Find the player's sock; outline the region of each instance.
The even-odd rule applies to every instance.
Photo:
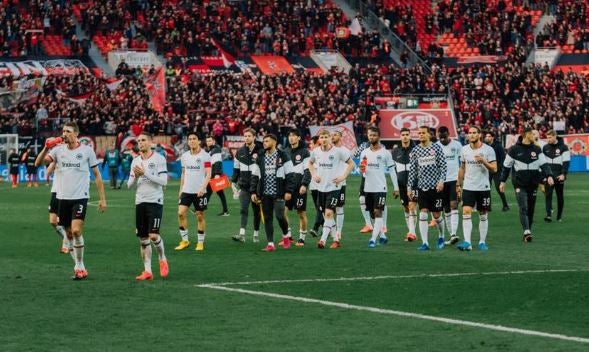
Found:
[[[471,215],[463,215],[463,229],[464,241],[470,243],[471,243],[472,221],[471,216]]]
[[[63,239],[67,238],[67,235],[64,227],[60,225],[57,225],[55,228],[57,234]]]
[[[336,228],[336,232],[340,234],[344,233],[343,232],[344,218],[344,211],[343,207],[337,207],[336,210],[336,215],[337,213],[336,220],[337,224]]]
[[[240,228],[239,232],[239,236],[245,236],[245,232],[246,232],[245,228]],[[256,232],[255,230],[254,233]]]
[[[435,219],[438,231],[438,234],[439,238],[444,238],[444,217],[440,215],[438,218],[433,218]]]
[[[404,212],[405,219],[406,225],[409,231],[410,227],[410,213],[408,212]]]
[[[488,231],[488,214],[481,214],[479,218],[479,225],[480,239],[479,243],[486,243],[486,238]]]
[[[69,253],[75,263],[75,259],[76,259],[74,250],[73,245],[73,239],[74,238],[70,239],[66,236],[64,242],[62,243],[66,243],[67,240],[67,246]]]
[[[322,235],[320,240],[324,243],[326,243],[326,241],[331,232],[333,226],[334,228],[335,224],[335,221],[332,219],[325,219],[324,222],[322,231]]]
[[[204,243],[205,237],[205,232],[199,230],[198,233],[198,243]]]
[[[421,238],[423,243],[429,245],[428,238],[428,226],[429,228],[428,221],[428,213],[424,212],[420,212],[419,217],[419,229]]]
[[[381,233],[383,225],[383,218],[381,217],[377,217],[379,218],[375,218],[374,224],[372,232],[371,241],[376,242],[377,239],[379,234]]]
[[[287,235],[286,235],[287,237],[292,238],[292,234],[291,229],[292,228],[288,227]]]
[[[182,239],[182,241],[189,241],[188,230],[187,230],[183,227],[179,227],[179,232]]]
[[[145,239],[140,241],[141,251],[141,255],[143,260],[144,266],[144,271],[151,273],[152,273],[151,264],[152,251],[151,242],[149,239]]]
[[[455,234],[452,231],[451,216],[451,212],[444,212],[443,217],[444,217],[445,227],[447,232],[451,235]]]
[[[82,235],[75,237],[74,236],[73,243],[75,258],[75,264],[77,269],[81,270],[85,270],[84,263],[83,264],[84,244],[84,240]]]
[[[387,207],[385,204],[382,214],[383,222],[383,228],[387,227],[388,216],[388,212]]]
[[[450,234],[455,236],[458,230],[459,217],[459,213],[457,209],[452,209],[450,215],[451,213],[451,220],[450,218],[451,225],[451,229]]]
[[[366,210],[365,197],[363,196],[361,196],[359,197],[360,209],[365,222],[365,226],[372,226],[370,215],[370,212]]]
[[[254,230],[253,233],[253,237],[258,237],[259,235],[259,230]]]
[[[409,232],[413,234],[417,233],[416,232],[417,217],[417,213],[416,210],[412,210],[410,211],[409,224]]]
[[[152,240],[152,242],[157,251],[158,255],[158,259],[161,261],[162,260],[166,260],[166,258],[164,248],[164,244],[163,240],[160,235],[157,235],[156,239],[154,240]]]
[[[299,238],[303,240],[304,241],[306,237],[307,231],[305,230],[299,230]]]

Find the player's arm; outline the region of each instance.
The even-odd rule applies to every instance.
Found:
[[[261,176],[261,171],[260,167],[257,163],[264,159],[263,157],[259,157],[256,163],[253,164],[250,168],[251,172],[250,181],[250,185],[249,190],[251,194],[251,200],[255,203],[259,202],[258,201],[258,197],[257,193],[258,187],[258,183],[260,182]]]
[[[320,177],[319,179],[314,165],[315,161],[315,158],[314,153],[311,153],[311,157],[309,158],[308,165],[307,169],[308,169],[311,176],[311,179],[318,183],[319,181],[320,183]]]
[[[293,164],[288,154],[283,152],[285,161],[282,166],[283,170],[285,179],[285,200],[290,200],[290,196],[296,192],[295,174]]]
[[[479,157],[478,154],[475,158],[476,160],[481,162],[484,167],[491,173],[495,173],[497,170],[496,156],[494,150],[491,149],[493,148],[488,148],[490,149],[486,158],[484,157]]]
[[[417,178],[416,176],[418,164],[417,166],[417,158],[416,158],[414,153],[411,152],[410,155],[409,170],[407,186],[407,191],[409,196],[411,195],[411,191],[415,189],[416,189],[417,183]]]
[[[49,165],[52,161],[53,163],[53,159],[49,153],[49,149],[45,146],[41,151],[37,157],[35,161],[35,166],[38,167],[42,165],[42,164]]]
[[[505,192],[505,183],[508,177],[515,162],[514,158],[512,157],[512,153],[515,154],[514,150],[518,147],[516,146],[515,146],[510,149],[506,155],[501,172],[500,179],[500,184],[499,188],[501,192]]]
[[[306,193],[307,190],[309,186],[311,179],[311,174],[308,167],[306,167],[303,172],[303,176],[301,182],[301,186],[298,193],[302,194]],[[305,166],[309,165],[309,161],[310,157],[308,154],[307,156],[303,161],[302,165]]]
[[[97,165],[93,165],[92,169],[95,179],[95,184],[96,184],[99,196],[99,202],[98,207],[99,211],[103,212],[106,210],[107,206],[104,188],[103,181],[99,170]]]
[[[179,194],[179,198],[181,195],[182,191],[185,180],[185,169],[186,168],[182,167],[181,177],[180,179]]]
[[[350,158],[348,158],[346,162],[346,168],[343,174],[333,180],[336,183],[341,183],[345,181],[348,176],[355,167],[356,166],[352,159]]]
[[[456,184],[456,192],[458,197],[461,198],[462,189],[463,181],[464,183],[465,167],[465,163],[463,158],[460,163],[460,166],[458,172],[458,176]]]
[[[562,163],[562,174],[557,176],[560,181],[564,181],[566,178],[569,170],[570,164],[570,152],[568,146],[564,145],[563,144]]]
[[[144,173],[144,176],[151,181],[161,186],[166,186],[167,184],[168,178],[166,162],[167,161],[163,160],[158,163],[159,165],[157,172],[158,173],[154,175],[149,173]]]
[[[396,171],[396,164],[393,159],[391,154],[389,153],[388,152],[387,161],[388,165],[387,167],[389,174],[389,176],[393,185],[393,193],[395,198],[397,198],[399,194],[398,191],[399,193],[398,179]]]
[[[56,164],[55,162],[51,162],[47,167],[46,174],[46,178],[49,179],[49,177],[53,174],[55,170]]]
[[[436,189],[437,189],[440,193],[443,189],[447,174],[447,163],[444,152],[443,151],[441,147],[438,150],[436,154],[436,163],[440,171],[439,173],[440,177],[438,181]]]
[[[540,162],[540,167],[544,175],[546,175],[548,184],[551,186],[554,184],[554,176],[545,156],[541,151],[538,156],[538,158]]]
[[[238,183],[240,170],[240,163],[238,159],[239,150],[238,150],[235,155],[234,158],[233,173],[231,181],[234,183]]]
[[[222,173],[222,155],[220,150],[216,149],[216,152],[211,155],[211,176],[214,177],[219,177]]]
[[[209,183],[211,178],[212,172],[212,170],[211,161],[206,161],[204,162],[205,172],[205,178],[202,186],[198,193],[198,196],[201,197],[205,194],[207,193],[207,186]]]

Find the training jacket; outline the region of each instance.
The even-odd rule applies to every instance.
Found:
[[[310,153],[305,143],[300,141],[298,146],[295,150],[290,146],[285,149],[286,154],[289,156],[293,166],[293,182],[295,186],[297,192],[301,185],[304,185],[307,189],[311,180],[311,175],[309,170],[307,166],[310,158]]]
[[[277,155],[275,168],[276,186],[276,198],[283,198],[285,193],[289,193],[292,195],[295,191],[295,185],[293,182],[293,178],[292,163],[288,154],[281,150],[277,150],[278,155]],[[252,167],[249,190],[251,194],[256,194],[261,198],[263,195],[264,185],[266,181],[265,158],[265,151],[262,151],[259,155],[256,162]]]
[[[232,182],[238,184],[241,189],[249,190],[251,181],[251,177],[252,167],[260,156],[265,152],[259,143],[254,142],[254,148],[251,150],[245,145],[238,149],[234,158],[234,166],[232,178]]]
[[[535,187],[543,180],[543,172],[546,177],[553,176],[552,172],[540,147],[535,144],[531,144],[527,145],[522,143],[522,138],[519,137],[518,142],[510,148],[506,156],[501,173],[500,181],[505,183],[513,167],[513,171],[512,180],[515,187]]]
[[[548,143],[543,146],[543,152],[545,156],[553,175],[556,176],[561,175],[561,174],[566,176],[568,172],[570,163],[570,153],[569,149],[566,145],[561,137],[557,137],[557,144],[552,144]]]

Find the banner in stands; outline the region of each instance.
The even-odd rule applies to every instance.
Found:
[[[108,53],[108,62],[112,69],[116,70],[119,64],[123,61],[128,65],[133,68],[140,67],[144,67],[154,65],[156,68],[161,66],[160,62],[154,54],[150,51],[141,52],[135,51],[112,51]]]
[[[413,108],[418,109],[448,109],[448,95],[424,95],[422,96],[380,96],[374,98],[374,104],[381,109],[409,109]]]
[[[496,64],[500,62],[507,61],[508,57],[504,55],[497,56],[493,55],[481,55],[477,56],[464,56],[457,59],[457,64],[473,64],[477,63],[488,64]]]
[[[381,139],[386,140],[396,140],[400,139],[400,130],[407,127],[411,132],[411,139],[418,139],[418,128],[424,125],[436,129],[442,126],[448,127],[451,138],[457,138],[456,124],[450,109],[426,110],[390,110],[384,109],[379,111],[379,116],[381,120],[379,126],[381,130]]]
[[[284,57],[280,56],[251,56],[251,58],[264,74],[268,75],[272,75],[282,73],[293,73],[294,69]]]
[[[36,102],[38,95],[42,91],[46,78],[47,77],[39,77],[30,79],[24,78],[12,82],[12,86],[0,88],[0,109],[7,110],[11,107],[15,106],[20,103],[30,104]]]
[[[17,77],[31,75],[45,76],[52,75],[73,75],[82,72],[89,72],[88,68],[79,60],[63,59],[56,60],[50,60],[44,61],[30,60],[15,62],[0,62],[0,77],[10,76]]]
[[[238,136],[230,135],[224,137],[224,147],[228,149],[233,157],[234,156],[235,156],[237,149],[238,149],[244,145],[244,140],[243,136]]]
[[[341,124],[329,126],[308,126],[312,136],[318,135],[317,134],[320,130],[325,129],[332,133],[338,131],[342,132],[342,143],[353,155],[357,147],[356,139],[355,135],[352,121],[348,121],[348,122]]]
[[[150,99],[152,107],[156,112],[162,113],[166,102],[166,84],[164,68],[163,66],[157,69],[156,69],[155,73],[149,75],[144,79],[144,83],[148,92]]]
[[[589,134],[574,134],[572,135],[567,135],[563,136],[564,143],[569,147],[570,152],[571,156],[589,156]]]

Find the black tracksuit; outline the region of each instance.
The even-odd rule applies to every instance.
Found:
[[[211,179],[217,176],[223,176],[222,165],[222,151],[219,145],[214,145],[210,148],[207,148],[207,152],[208,152],[211,158],[212,167],[211,172]],[[217,193],[221,201],[223,210],[222,213],[228,213],[227,201],[225,195],[224,190],[219,190]],[[210,184],[207,187],[207,202],[213,194]]]
[[[553,191],[556,191],[557,201],[557,220],[561,220],[562,216],[564,204],[564,181],[559,181],[555,178],[560,175],[567,176],[570,163],[570,153],[568,148],[561,137],[557,137],[557,142],[554,144],[547,144],[543,147],[543,151],[554,178],[554,185],[550,186],[546,184],[545,192],[546,208],[547,217],[551,217],[552,213],[552,197]]]
[[[505,182],[509,176],[511,169],[513,168],[512,182],[514,186],[519,207],[520,222],[524,231],[531,231],[536,200],[538,186],[542,181],[544,175],[552,177],[552,172],[540,147],[535,144],[523,144],[521,136],[515,145],[511,147],[506,156],[501,174],[501,182]]]
[[[251,202],[250,186],[252,169],[258,158],[265,152],[259,143],[254,143],[254,147],[251,150],[245,145],[237,150],[234,159],[234,166],[232,180],[233,183],[237,183],[240,188],[239,198],[240,202],[241,228],[245,229],[247,224],[248,210],[249,203],[251,203],[254,214],[254,230],[258,231],[260,227],[261,216],[260,213],[260,206]]]
[[[489,173],[489,179],[490,183],[494,182],[495,188],[501,199],[504,208],[508,208],[508,205],[505,194],[499,190],[501,172],[505,158],[506,154],[504,149],[501,143],[497,140],[488,146],[491,146],[495,152],[497,164],[497,173]]]

